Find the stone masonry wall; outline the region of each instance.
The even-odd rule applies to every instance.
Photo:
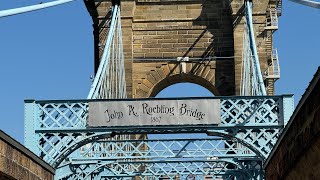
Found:
[[[319,169],[320,165],[320,100],[319,96],[320,92],[320,66],[317,72],[306,91],[302,97],[285,130],[279,139],[278,146],[274,148],[274,152],[270,155],[269,160],[265,165],[266,177],[267,180],[275,180],[282,179],[286,180],[299,179],[319,179],[320,173]]]
[[[243,0],[234,0],[230,2],[229,0],[122,0],[120,3],[121,7],[123,42],[125,59],[126,77],[128,97],[147,97],[154,95],[165,87],[178,82],[192,82],[204,86],[217,95],[238,95],[240,91],[240,86],[243,38],[243,25],[244,21],[243,14],[244,4]],[[110,15],[110,9],[112,2],[104,0],[93,0],[86,3],[94,22],[94,28],[96,63],[96,69],[97,69],[108,29],[106,21]],[[267,69],[268,57],[267,38],[273,35],[265,31],[266,13],[269,5],[276,2],[273,0],[254,0],[253,15],[254,27],[256,31],[256,39],[262,70]],[[195,74],[195,70],[181,71],[181,62],[173,61],[168,62],[168,59],[175,60],[179,57],[186,57],[198,59],[212,57],[220,57],[217,59],[213,59],[215,65],[210,67],[210,79],[206,73],[199,73]],[[174,66],[174,73],[161,73],[167,66]],[[206,63],[205,61],[193,63],[189,62],[189,66],[198,67]],[[160,75],[158,79],[156,77],[150,78],[154,72],[159,72]],[[144,59],[157,60],[143,63],[139,60],[146,60]],[[175,76],[174,80],[169,76]],[[148,83],[142,83],[148,80]],[[208,82],[212,84],[209,87]]]
[[[18,146],[22,146],[19,148],[8,142],[7,139],[12,139],[6,135],[0,130],[0,179],[7,179],[30,180],[54,180],[54,172],[52,172],[53,168],[52,167],[50,171],[37,162],[41,161],[40,158],[35,159],[27,155],[26,151],[29,151],[21,145]],[[6,140],[1,138],[6,137]],[[30,150],[28,153],[31,154]],[[10,140],[13,141],[15,140]]]

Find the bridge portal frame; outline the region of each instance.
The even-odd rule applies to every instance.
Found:
[[[281,131],[286,124],[293,111],[293,100],[292,95],[283,95],[279,96],[259,96],[209,97],[213,99],[220,99],[221,124],[215,125],[193,125],[159,126],[108,127],[94,128],[87,126],[88,110],[88,102],[99,101],[115,101],[113,100],[57,100],[45,101],[25,100],[25,145],[35,153],[63,174],[72,176],[76,174],[84,178],[102,177],[130,177],[139,175],[140,177],[161,176],[171,175],[175,173],[183,175],[193,172],[197,175],[216,175],[223,176],[241,172],[257,170],[255,178],[263,174],[261,169],[241,169],[240,164],[244,167],[249,166],[253,160],[260,167],[271,151]],[[165,162],[159,161],[150,155],[150,151],[156,151],[156,149],[145,142],[140,147],[147,147],[149,153],[146,153],[145,148],[136,148],[140,140],[111,141],[106,143],[122,144],[113,156],[107,155],[98,157],[97,155],[81,157],[87,147],[101,145],[100,150],[109,151],[111,146],[107,146],[103,143],[99,143],[102,139],[106,139],[115,135],[126,134],[174,134],[176,133],[206,133],[210,136],[220,136],[225,144],[232,142],[240,144],[238,151],[231,157],[226,155],[235,147],[225,148],[225,153],[216,155],[213,161],[209,159],[211,155],[205,152],[201,155],[195,153],[193,157],[203,158],[199,161],[207,166],[196,164],[200,162],[191,157],[181,164],[177,165],[178,160],[169,155],[164,155]],[[172,170],[151,172],[142,167],[163,167],[163,163],[168,163]],[[204,171],[205,166],[225,169],[221,175],[214,171]],[[98,173],[96,172],[111,165],[116,166],[115,170],[111,168],[110,174]],[[184,174],[177,170],[181,167],[193,167]],[[122,149],[126,147],[131,147],[132,152],[129,156]],[[228,164],[239,165],[239,169],[232,169],[231,173]],[[190,155],[191,149],[185,150],[181,145],[180,150]],[[222,147],[211,147],[215,151],[221,151]],[[175,143],[183,140],[174,138],[170,140]],[[162,147],[166,151],[170,151],[171,146]],[[162,143],[166,140],[159,139],[156,143]],[[200,146],[194,150],[199,151],[204,148]],[[200,138],[201,143],[206,142],[205,138]],[[99,166],[92,162],[99,162]],[[200,100],[209,98],[196,98]],[[218,162],[224,162],[223,166]],[[190,139],[189,143],[195,140]],[[218,141],[208,140],[214,142]]]

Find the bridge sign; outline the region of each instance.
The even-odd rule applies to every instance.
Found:
[[[89,102],[89,116],[88,125],[92,127],[103,126],[134,126],[157,125],[180,125],[211,124],[220,124],[220,99],[153,99],[143,100],[135,99],[137,100],[117,101],[97,101]]]

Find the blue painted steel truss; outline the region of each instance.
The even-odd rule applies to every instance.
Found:
[[[86,125],[89,109],[88,102],[97,100],[76,100],[42,101],[26,100],[25,105],[25,112],[26,122],[25,131],[26,135],[25,142],[26,146],[58,170],[57,177],[63,178],[82,177],[90,178],[95,177],[131,177],[135,176],[148,177],[161,177],[171,175],[173,177],[177,175],[186,176],[191,174],[196,175],[211,175],[224,177],[231,174],[237,174],[242,177],[245,170],[241,169],[240,165],[248,161],[253,161],[261,165],[271,151],[280,133],[291,114],[293,109],[293,102],[291,94],[281,96],[223,97],[213,97],[220,100],[221,123],[217,125],[190,125],[168,126],[155,126],[145,127],[137,126],[129,128],[122,127],[91,128]],[[126,135],[144,134],[170,133],[193,133],[207,133],[208,137],[182,139],[174,138],[170,139],[120,140],[116,138],[110,139],[112,135]],[[256,169],[257,178],[261,176],[262,169]],[[223,163],[225,169],[217,174],[215,170],[220,169]],[[178,169],[188,167],[192,168],[185,170],[185,174]],[[161,171],[162,166],[170,169]],[[229,168],[236,166],[236,169]],[[98,171],[102,173],[97,175]]]
[[[168,160],[158,161],[150,161],[146,160],[142,161],[115,162],[109,161],[85,161],[73,162],[68,165],[75,173],[64,174],[64,176],[57,177],[59,179],[67,178],[70,179],[131,179],[138,176],[142,179],[165,179],[163,178],[174,179],[178,178],[185,179],[196,179],[204,179],[205,177],[229,179],[233,179],[235,176],[238,179],[257,179],[262,178],[262,164],[256,159],[249,160],[241,160],[237,161],[233,160],[178,160],[172,161]]]

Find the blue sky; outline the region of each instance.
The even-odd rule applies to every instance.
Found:
[[[0,129],[4,131],[19,141],[23,143],[23,127],[24,99],[82,99],[86,98],[90,85],[90,76],[93,72],[93,46],[92,21],[84,6],[83,1],[79,0],[75,2],[44,10],[0,19],[0,82],[1,86],[0,97],[1,101],[0,106]],[[280,18],[279,28],[274,37],[275,46],[278,50],[281,68],[281,79],[276,82],[276,94],[282,94],[293,93],[297,103],[310,81],[320,63],[319,53],[320,34],[320,10],[303,6],[284,0],[283,5],[283,14]],[[181,94],[180,88],[186,89],[186,85],[178,85],[161,92],[162,97],[170,95],[189,96],[200,96],[211,95],[206,90],[196,86],[188,87],[194,94]],[[0,10],[36,4],[48,0],[0,0]]]

